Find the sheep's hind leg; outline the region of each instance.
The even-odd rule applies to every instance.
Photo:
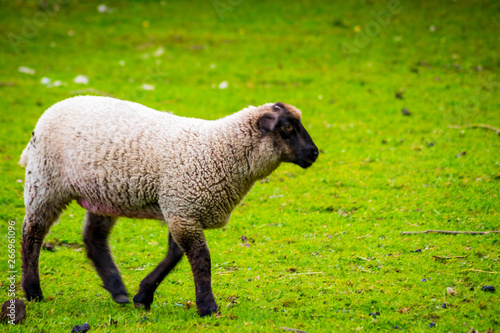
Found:
[[[87,210],[86,219],[83,236],[88,258],[91,259],[97,271],[103,282],[104,288],[110,292],[114,301],[118,303],[128,303],[129,301],[127,292],[122,280],[118,269],[112,258],[108,241],[108,237],[118,217],[103,216],[94,214]]]
[[[166,276],[173,269],[183,256],[183,252],[177,244],[169,232],[169,247],[167,255],[163,261],[149,274],[141,281],[139,290],[133,299],[134,305],[138,308],[150,309],[154,297],[154,293],[158,286]]]
[[[40,252],[43,241],[51,226],[58,218],[62,210],[48,204],[38,206],[43,208],[33,210],[30,206],[25,207],[27,212],[24,219],[22,229],[22,280],[21,284],[28,301],[41,301],[44,297],[40,286],[39,265],[39,260]]]

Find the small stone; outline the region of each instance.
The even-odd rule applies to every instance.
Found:
[[[31,75],[33,75],[37,72],[35,70],[28,67],[22,66],[21,65],[18,69],[19,72]]]
[[[162,46],[160,46],[154,53],[153,51],[153,56],[158,57],[159,57],[164,54],[165,50],[166,49]]]
[[[16,324],[23,323],[25,319],[26,315],[26,309],[24,301],[15,297],[14,299],[10,299],[4,302],[1,307],[0,322],[6,321],[10,323]]]
[[[487,285],[485,285],[481,287],[481,290],[485,292],[495,292],[495,287],[493,286]]]
[[[44,242],[42,246],[42,249],[45,250],[52,252],[55,252],[55,244],[51,243],[46,243]]]
[[[155,89],[155,86],[150,84],[144,84],[140,87],[144,90],[151,91]]]
[[[79,75],[74,78],[73,82],[77,84],[88,84],[89,82],[89,78],[87,76],[83,75]]]
[[[89,331],[90,329],[90,325],[87,323],[85,323],[81,325],[76,325],[72,328],[71,333],[85,333]]]
[[[401,112],[402,112],[402,115],[406,116],[410,116],[411,114],[408,109],[404,108],[403,108]]]
[[[80,325],[76,325],[72,328],[71,333],[77,333],[81,332],[81,327]]]
[[[220,88],[218,89],[224,89],[228,88],[228,82],[226,81],[224,81],[220,83],[218,87]]]

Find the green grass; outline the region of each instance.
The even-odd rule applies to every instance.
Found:
[[[498,293],[481,292],[481,285],[499,286],[499,235],[454,235],[432,234],[404,235],[400,232],[432,229],[482,231],[499,229],[500,138],[494,131],[477,128],[455,129],[447,126],[483,123],[500,128],[500,45],[498,41],[500,3],[493,1],[402,2],[388,24],[377,26],[373,13],[388,9],[387,1],[345,1],[334,4],[324,1],[219,1],[227,11],[217,14],[212,1],[106,2],[112,13],[98,13],[99,2],[67,1],[43,15],[36,1],[1,1],[0,18],[0,234],[1,301],[7,300],[7,221],[16,221],[17,239],[21,239],[24,170],[16,163],[40,115],[53,103],[78,94],[104,93],[179,115],[215,119],[252,105],[281,101],[295,105],[303,111],[304,124],[322,152],[317,162],[307,171],[293,165],[283,165],[264,182],[257,183],[224,229],[206,231],[212,257],[213,289],[221,311],[221,317],[199,318],[194,307],[194,285],[188,262],[184,259],[158,289],[151,312],[114,304],[82,250],[81,228],[84,210],[75,204],[68,208],[45,241],[59,244],[54,252],[42,251],[40,267],[45,301],[27,304],[28,318],[23,326],[0,325],[2,331],[69,332],[75,324],[89,323],[93,332],[181,331],[282,332],[281,326],[312,332],[365,331],[390,331],[395,325],[406,331],[467,332],[471,326],[481,332],[500,328]],[[121,219],[111,237],[112,248],[130,294],[134,295],[142,278],[166,255],[167,228],[154,221]],[[89,85],[76,85],[72,80],[79,74],[89,76]],[[41,84],[43,76],[65,84],[50,88]],[[34,76],[18,72],[20,65],[37,70]],[[142,90],[142,84],[154,84],[154,91]],[[438,261],[432,256],[463,257]],[[251,240],[247,248],[239,238],[243,235]],[[15,262],[20,280],[20,251]],[[228,81],[228,89],[217,88],[222,81]],[[412,115],[403,117],[401,109],[406,107]],[[446,292],[447,286],[457,291],[453,297]],[[18,35],[16,48],[8,39]],[[110,318],[119,322],[116,327],[110,325]]]

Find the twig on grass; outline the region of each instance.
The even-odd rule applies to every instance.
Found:
[[[500,134],[500,129],[486,124],[473,124],[461,126],[457,125],[453,125],[449,124],[448,127],[449,128],[461,129],[470,128],[483,128],[495,131],[499,136]]]
[[[498,274],[498,272],[491,271],[487,271],[475,269],[470,268],[472,269],[467,269],[463,271],[466,272],[470,271],[479,272],[493,274]]]
[[[424,231],[404,231],[400,233],[403,234],[414,234],[431,233],[452,234],[478,234],[485,235],[489,233],[498,233],[500,232],[495,230],[491,231],[455,231],[435,230],[428,230]]]
[[[468,256],[457,256],[445,257],[437,256],[433,255],[432,257],[436,259],[444,260],[455,259],[461,258],[465,258]]]
[[[324,274],[324,272],[308,272],[306,273],[298,273],[288,274],[283,276],[278,279],[280,279],[284,277],[290,276],[303,275],[309,275],[320,274]]]
[[[306,332],[298,329],[283,327],[281,327],[282,330],[294,332],[301,333],[308,333]]]
[[[359,239],[362,239],[368,237],[370,237],[370,234],[368,234],[363,236],[357,237],[355,238]]]

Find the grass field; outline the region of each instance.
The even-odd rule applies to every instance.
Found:
[[[302,109],[304,124],[322,152],[317,162],[305,171],[294,165],[283,165],[265,181],[257,183],[224,229],[205,232],[211,249],[214,294],[221,310],[221,316],[200,319],[194,306],[195,294],[191,270],[185,258],[158,289],[150,312],[114,304],[86,256],[81,236],[83,209],[73,203],[53,228],[45,241],[56,245],[54,252],[42,251],[40,266],[44,302],[27,304],[28,319],[22,326],[0,325],[1,332],[70,332],[74,325],[88,322],[92,332],[165,332],[169,331],[284,332],[283,327],[309,332],[372,331],[457,332],[500,330],[500,304],[498,293],[481,292],[481,285],[500,287],[500,234],[404,234],[400,232],[432,229],[472,231],[498,230],[500,226],[500,137],[493,129],[448,127],[481,124],[500,127],[500,20],[500,4],[496,1],[302,1],[259,1],[241,0],[105,2],[85,1],[49,1],[44,9],[35,1],[0,1],[0,267],[0,302],[8,300],[8,221],[15,221],[18,250],[24,213],[23,193],[24,171],[17,163],[39,116],[53,103],[78,94],[110,95],[184,116],[216,119],[251,105],[282,101]],[[168,229],[157,221],[121,219],[111,236],[112,249],[130,294],[134,295],[142,278],[165,256]],[[20,288],[20,251],[16,255],[18,297],[25,297]],[[88,84],[78,84],[73,81],[80,74],[88,78]]]

